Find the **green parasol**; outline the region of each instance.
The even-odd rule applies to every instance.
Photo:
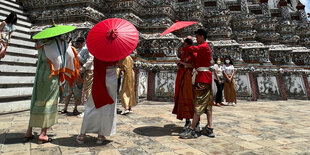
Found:
[[[44,39],[53,37],[67,33],[72,31],[76,29],[77,28],[73,26],[59,25],[53,25],[53,26],[42,31],[38,33],[31,38],[36,39]]]

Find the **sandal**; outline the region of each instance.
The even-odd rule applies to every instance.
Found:
[[[98,137],[96,143],[98,144],[102,144],[106,139],[104,136],[102,137]]]
[[[54,140],[52,138],[48,138],[48,140],[39,139],[38,137],[38,144],[42,144],[52,142]]]
[[[35,138],[35,137],[36,136],[32,135],[28,137],[26,136],[24,136],[24,142],[27,142]]]
[[[76,109],[73,110],[73,115],[77,116],[78,115],[81,113]]]
[[[85,140],[85,135],[78,135],[76,138],[77,143],[79,144],[83,144]]]

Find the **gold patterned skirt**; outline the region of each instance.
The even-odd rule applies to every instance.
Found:
[[[212,87],[210,84],[202,83],[195,83],[194,90],[194,108],[195,114],[200,115],[201,115],[207,111],[212,111],[213,96],[212,93]]]

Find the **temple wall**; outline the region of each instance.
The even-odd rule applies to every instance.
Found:
[[[77,26],[77,30],[66,37],[75,39],[80,36],[87,36],[87,32],[97,23],[104,19],[117,17],[126,19],[135,25],[139,32],[140,38],[139,45],[132,55],[135,62],[136,84],[136,94],[142,100],[148,100],[169,101],[173,100],[176,72],[177,68],[175,63],[178,59],[175,53],[182,42],[182,38],[188,35],[194,36],[193,32],[199,28],[207,29],[208,37],[211,46],[213,58],[218,57],[222,59],[227,56],[232,57],[236,70],[235,80],[238,99],[246,99],[250,100],[265,99],[281,100],[294,99],[310,99],[310,72],[310,24],[306,17],[305,6],[297,0],[209,0],[96,0],[64,0],[60,1],[48,0],[17,0],[25,8],[33,24],[30,34],[34,34],[50,24],[51,19],[55,20],[56,24],[64,24]],[[173,24],[175,20],[193,20],[199,23],[183,29],[182,34],[178,31],[162,36],[158,35]]]
[[[288,70],[284,71],[280,68],[276,69],[262,69],[252,70],[243,68],[239,68],[236,66],[235,80],[235,84],[237,96],[238,99],[256,100],[253,94],[257,94],[258,99],[267,100],[276,100],[299,99],[309,99],[309,92],[307,92],[306,83],[309,85],[310,81],[310,72],[307,72],[306,80],[305,81],[300,73],[293,70]],[[139,87],[138,92],[140,100],[145,100],[149,96],[148,100],[163,101],[173,101],[174,94],[175,88],[174,90],[176,75],[176,68],[173,70],[168,70],[164,68],[158,69],[158,68],[153,70],[139,69]],[[255,85],[251,85],[250,74],[254,74]],[[214,96],[216,92],[216,86],[213,82],[212,86],[213,92]],[[282,83],[284,87],[280,87]],[[152,76],[149,76],[151,72]],[[255,88],[253,92],[253,87]]]

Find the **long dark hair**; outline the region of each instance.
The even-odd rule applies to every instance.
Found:
[[[7,17],[5,20],[6,23],[9,24],[15,24],[16,26],[17,20],[17,16],[15,12],[11,12]]]
[[[230,63],[229,64],[233,65],[233,61],[232,61],[231,57],[227,56],[229,57],[225,57],[224,62],[224,64],[226,64],[225,60],[230,60]]]
[[[193,40],[188,38],[187,38],[183,41],[185,42],[189,45],[193,45]]]

